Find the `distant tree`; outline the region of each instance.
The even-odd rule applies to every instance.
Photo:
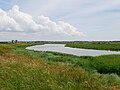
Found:
[[[15,40],[15,44],[16,43],[19,41]]]
[[[12,43],[14,43],[14,40],[12,40]]]

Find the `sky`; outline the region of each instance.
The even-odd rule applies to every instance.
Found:
[[[97,40],[120,40],[120,0],[0,0],[0,40],[41,40],[39,41],[48,40],[74,40],[81,41],[86,40],[90,41]]]

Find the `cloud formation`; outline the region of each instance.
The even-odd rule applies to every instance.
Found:
[[[49,17],[46,17],[42,15],[40,16],[38,16],[38,18],[42,23],[41,24],[45,30],[53,31],[54,33],[58,34],[62,33],[63,34],[70,35],[75,36],[73,35],[79,36],[83,36],[85,35],[81,32],[77,31],[77,29],[73,26],[68,23],[66,23],[62,21],[54,22],[49,19]]]
[[[68,23],[62,22],[64,21],[59,21],[55,22],[49,19],[51,18],[47,17],[46,17],[42,15],[40,16],[38,16],[37,21],[34,20],[32,16],[19,10],[19,7],[16,5],[14,5],[9,11],[5,11],[1,9],[0,10],[0,32],[15,32],[19,33],[17,32],[28,33],[36,33],[40,35],[59,35],[63,34],[61,35],[74,36],[83,36],[85,35],[81,32],[80,32],[73,26]]]

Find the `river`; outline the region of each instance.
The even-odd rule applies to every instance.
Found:
[[[69,47],[65,47],[65,44],[46,44],[42,45],[38,45],[27,47],[26,49],[30,50],[39,51],[47,51],[58,52],[63,53],[70,54],[78,56],[98,56],[102,55],[115,54],[120,54],[120,50],[119,52],[115,51],[100,50],[87,49],[73,48]]]

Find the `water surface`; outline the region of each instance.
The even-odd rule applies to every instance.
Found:
[[[97,50],[87,49],[73,48],[69,47],[65,47],[65,44],[46,44],[42,45],[39,45],[27,47],[26,49],[30,50],[41,51],[47,51],[58,52],[63,53],[70,54],[78,56],[97,56],[101,55],[116,54],[120,54],[120,50],[119,52],[115,51],[111,51],[101,50]]]

